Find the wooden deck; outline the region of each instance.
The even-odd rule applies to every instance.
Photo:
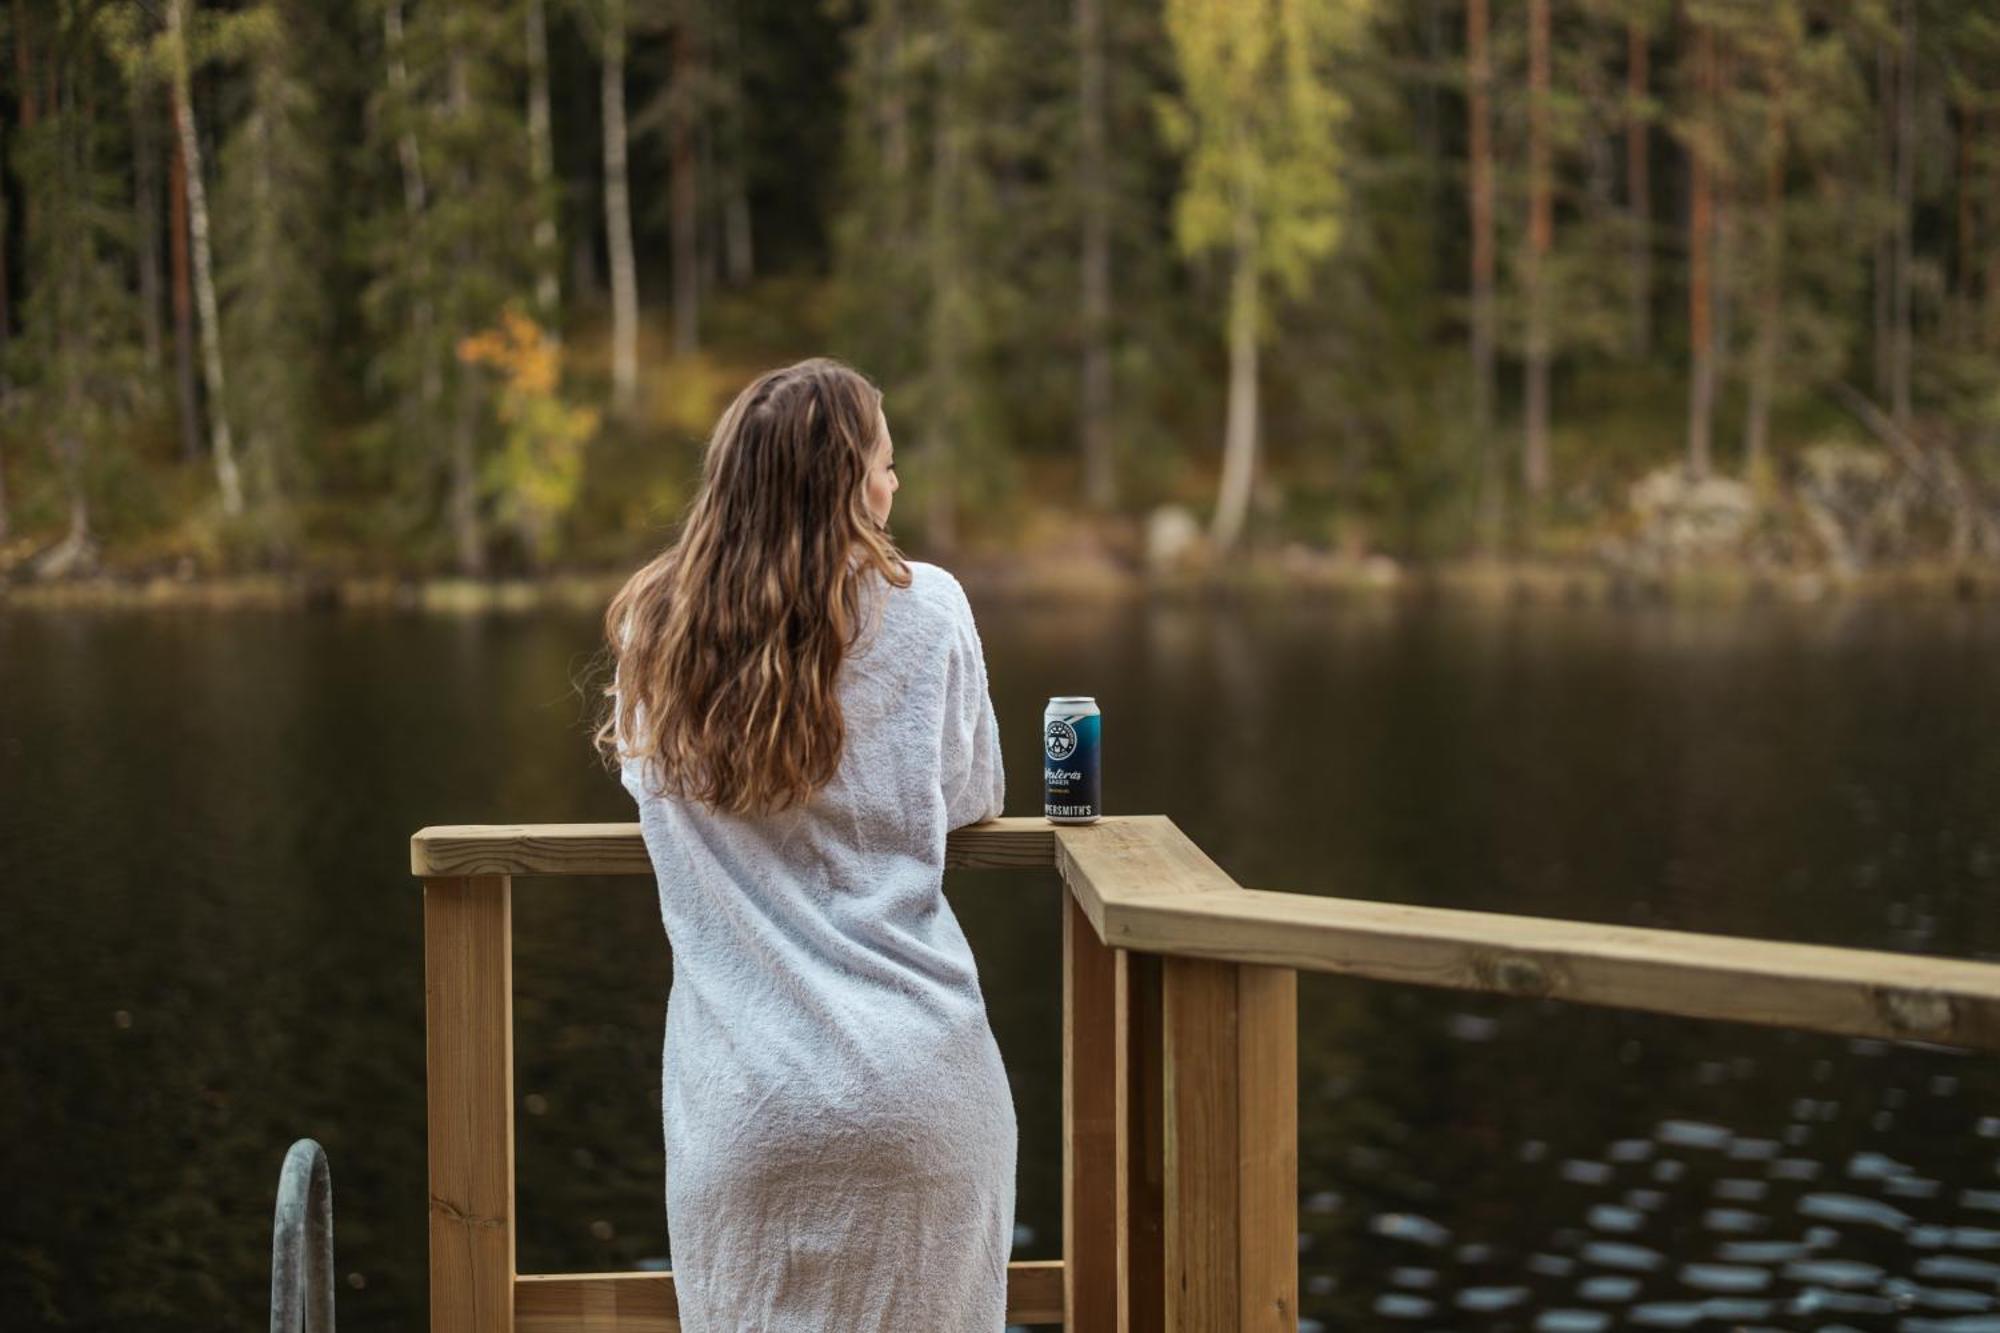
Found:
[[[1009,1320],[1106,1333],[1297,1329],[1297,970],[1305,970],[1838,1033],[2000,1050],[2000,965],[1251,890],[1239,886],[1164,816],[1131,816],[1060,828],[1038,818],[1006,818],[952,832],[946,858],[952,868],[1050,868],[1063,880],[1063,1260],[1010,1265]],[[517,877],[652,874],[637,824],[427,827],[412,838],[411,872],[424,880],[430,1171],[431,1328],[437,1333],[677,1331],[671,1273],[517,1274],[514,1252],[511,895]]]

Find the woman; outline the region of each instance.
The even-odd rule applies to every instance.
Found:
[[[674,961],[663,1056],[667,1220],[682,1326],[688,1333],[997,1332],[1002,1329],[1015,1200],[1016,1116],[966,939],[940,888],[947,830],[1000,815],[1004,791],[998,731],[978,634],[962,586],[941,567],[902,558],[885,528],[898,481],[879,390],[846,365],[818,358],[760,376],[724,412],[707,447],[701,486],[677,541],[629,580],[606,614],[618,672],[598,739],[638,804]]]

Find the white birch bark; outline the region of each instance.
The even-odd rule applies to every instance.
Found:
[[[603,18],[601,88],[607,246],[612,294],[612,406],[618,413],[628,413],[636,406],[638,302],[629,197],[627,128],[624,83],[625,38],[623,0],[606,0]]]
[[[167,29],[175,118],[186,166],[189,223],[205,385],[208,396],[212,448],[225,515],[236,516],[243,511],[243,493],[228,419],[226,391],[202,164],[191,106],[191,78],[186,37],[188,0],[169,0]]]

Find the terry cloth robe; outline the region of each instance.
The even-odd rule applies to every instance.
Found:
[[[941,887],[947,830],[1000,815],[1004,791],[999,732],[978,633],[962,585],[942,567],[914,561],[908,589],[868,577],[863,636],[844,661],[837,684],[847,733],[836,776],[806,804],[769,817],[738,817],[652,790],[649,766],[625,757],[621,779],[638,804],[673,960],[662,1055],[669,1256],[685,1333],[1000,1333],[1013,1235],[1018,1135],[1015,1109],[968,943]]]

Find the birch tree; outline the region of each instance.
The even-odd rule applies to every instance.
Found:
[[[1082,342],[1080,400],[1078,415],[1086,500],[1094,509],[1108,510],[1115,501],[1112,443],[1110,212],[1112,194],[1107,155],[1106,70],[1104,0],[1075,0],[1075,34],[1078,72],[1077,181],[1080,217]]]
[[[558,245],[550,100],[547,14],[545,0],[526,0],[524,15],[527,76],[527,127],[530,155],[530,180],[534,194],[535,217],[533,239],[536,276],[535,313],[543,328],[553,334],[558,331],[560,293],[558,271]]]
[[[1166,25],[1183,85],[1179,97],[1163,103],[1164,131],[1184,155],[1183,182],[1176,201],[1175,234],[1184,255],[1220,254],[1227,274],[1224,323],[1230,356],[1222,477],[1210,535],[1220,551],[1233,547],[1244,527],[1256,478],[1260,431],[1258,357],[1267,322],[1267,295],[1298,298],[1310,291],[1315,265],[1333,250],[1340,233],[1342,149],[1337,135],[1348,105],[1330,77],[1329,61],[1354,35],[1365,12],[1364,0],[1167,0]]]
[[[629,413],[636,404],[638,368],[637,344],[639,303],[633,242],[628,164],[629,140],[626,113],[625,70],[627,30],[624,0],[594,0],[594,7],[586,12],[594,19],[600,58],[600,99],[604,185],[604,218],[612,302],[612,407],[615,413]]]
[[[224,513],[232,517],[243,513],[243,492],[229,420],[227,393],[201,150],[195,124],[191,93],[192,63],[187,28],[192,0],[168,0],[166,8],[165,51],[175,127],[184,164],[196,304],[200,319],[201,350],[210,428],[210,446]]]
[[[1493,436],[1496,383],[1494,172],[1492,141],[1492,95],[1493,77],[1488,0],[1466,0],[1466,56],[1468,171],[1468,218],[1470,229],[1470,328],[1472,428],[1477,439],[1480,542],[1489,555],[1496,549],[1503,520],[1504,489]]]

